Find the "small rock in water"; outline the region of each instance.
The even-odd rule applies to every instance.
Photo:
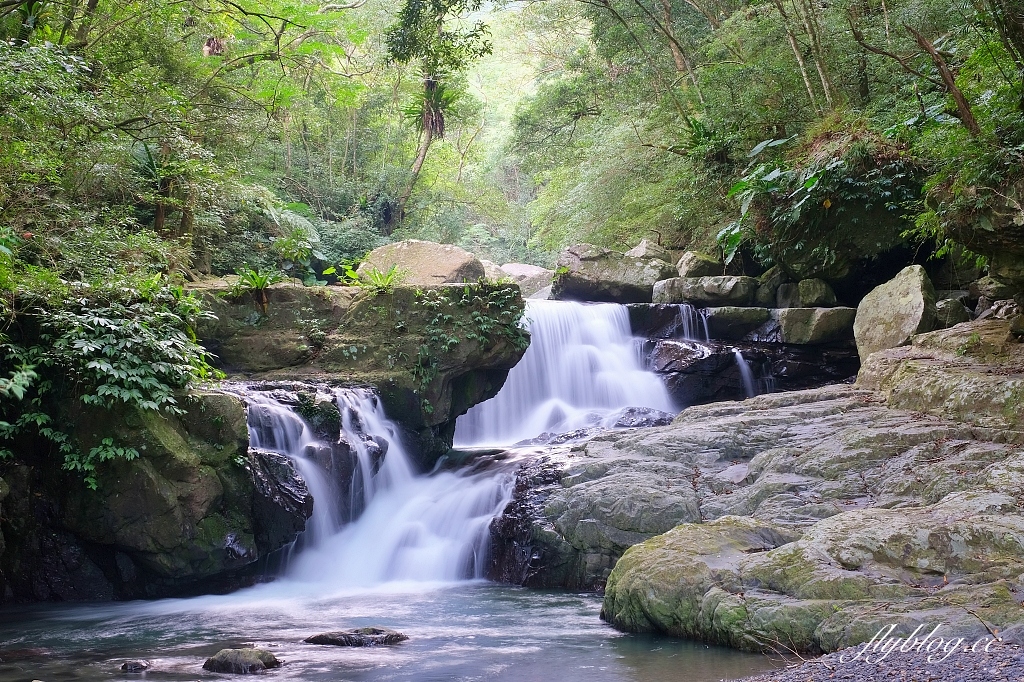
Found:
[[[125,662],[121,665],[120,670],[128,672],[141,672],[151,668],[151,662],[143,660],[133,660]]]
[[[242,674],[250,674],[262,672],[267,669],[279,667],[281,663],[271,652],[261,649],[223,649],[205,662],[202,668],[212,672]]]
[[[348,630],[329,632],[318,634],[305,639],[305,643],[324,645],[361,647],[395,644],[407,640],[407,636],[392,629],[377,627],[365,627]]]

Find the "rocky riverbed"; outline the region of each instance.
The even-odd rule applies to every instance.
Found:
[[[998,630],[1011,641],[1022,634],[1024,589],[1024,459],[1020,396],[1024,394],[1024,354],[1007,321],[987,320],[916,337],[913,345],[873,354],[856,384],[765,396],[751,400],[689,408],[666,427],[607,434],[548,455],[521,471],[513,505],[495,529],[500,573],[529,585],[606,589],[603,616],[618,627],[634,631],[655,631],[755,650],[833,651],[867,640],[884,625],[911,626],[932,620],[967,638]]]

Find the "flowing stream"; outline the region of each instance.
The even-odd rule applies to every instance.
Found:
[[[600,596],[544,592],[487,583],[482,578],[488,551],[489,525],[510,500],[514,479],[511,465],[482,462],[468,469],[419,473],[402,443],[398,427],[386,417],[377,396],[365,389],[334,389],[341,416],[339,443],[326,443],[276,392],[237,388],[248,402],[251,446],[288,455],[305,480],[316,502],[305,532],[287,553],[278,579],[227,595],[99,605],[38,605],[0,610],[0,681],[139,679],[120,670],[121,662],[143,658],[153,664],[145,679],[186,680],[222,678],[202,669],[203,660],[222,648],[254,645],[270,649],[287,664],[269,675],[288,680],[586,680],[595,682],[683,680],[705,682],[754,674],[770,666],[764,657],[654,636],[621,634],[599,620]],[[673,408],[661,381],[644,370],[624,306],[529,302],[532,346],[497,397],[475,409],[458,423],[459,442],[508,444],[544,432],[594,424],[623,407]],[[411,638],[401,645],[366,649],[302,645],[303,638],[319,632],[370,625],[396,627]]]

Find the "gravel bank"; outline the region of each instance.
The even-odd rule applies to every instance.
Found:
[[[993,645],[988,652],[954,654],[942,662],[927,662],[928,653],[893,653],[879,662],[875,660],[880,654],[870,655],[871,664],[863,659],[852,661],[861,647],[853,647],[806,662],[798,666],[754,677],[744,678],[741,682],[942,682],[1024,682],[1024,653],[1018,645]]]

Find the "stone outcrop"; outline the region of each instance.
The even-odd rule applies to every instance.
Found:
[[[755,305],[761,307],[769,308],[777,306],[778,294],[780,287],[788,282],[788,277],[785,271],[780,266],[775,265],[758,277],[758,287],[755,296]]]
[[[613,250],[586,244],[579,244],[570,247],[559,256],[550,298],[561,300],[601,301],[623,303],[636,303],[651,302],[653,288],[656,282],[673,276],[677,273],[671,264],[656,258],[635,258]]]
[[[724,266],[721,260],[715,257],[695,251],[687,251],[681,256],[676,265],[678,276],[683,278],[720,276],[724,274]]]
[[[312,512],[312,500],[301,476],[284,457],[249,450],[245,408],[236,396],[215,392],[200,392],[189,398],[185,415],[170,416],[124,408],[114,413],[77,407],[65,416],[77,448],[86,451],[107,439],[136,448],[140,455],[132,460],[117,458],[104,463],[96,472],[96,490],[89,490],[79,478],[59,471],[59,462],[44,452],[25,452],[3,470],[9,486],[0,527],[8,549],[0,558],[0,594],[11,600],[99,600],[163,596],[193,590],[233,576],[296,539]]]
[[[517,263],[508,263],[501,266],[502,271],[519,285],[524,297],[531,297],[546,287],[550,287],[555,271],[537,266]]]
[[[425,286],[452,283],[476,282],[487,275],[483,263],[472,254],[456,246],[419,240],[405,240],[380,247],[368,253],[356,272],[364,277],[373,269],[386,273],[392,266],[397,266],[401,283],[408,286]]]
[[[709,335],[713,339],[739,340],[744,338],[751,332],[763,325],[771,319],[771,314],[768,309],[757,307],[718,307],[706,309],[705,318]]]
[[[489,260],[481,259],[480,261],[484,269],[484,277],[489,280],[496,281],[509,278],[509,275],[497,264]]]
[[[473,405],[497,394],[509,371],[525,352],[527,339],[517,327],[525,306],[516,283],[479,283],[425,287],[397,286],[392,293],[378,293],[363,287],[305,287],[285,282],[267,288],[265,310],[247,295],[230,299],[231,284],[223,280],[205,280],[196,285],[218,318],[203,323],[197,332],[203,344],[216,355],[223,369],[233,375],[259,379],[318,380],[355,385],[373,385],[382,396],[387,412],[407,428],[428,460],[437,457],[449,448],[456,418]]]
[[[606,590],[603,616],[622,629],[663,632],[753,650],[831,651],[869,640],[882,626],[895,623],[909,632],[921,622],[943,622],[947,635],[978,638],[992,628],[1011,640],[1024,637],[1024,614],[1019,603],[1024,593],[1024,516],[1019,491],[1024,488],[1024,349],[1008,320],[985,320],[914,337],[913,344],[876,352],[868,358],[856,386],[836,386],[685,409],[669,427],[605,434],[553,452],[520,470],[512,505],[492,531],[500,563],[492,573],[526,585]]]
[[[758,282],[755,278],[743,276],[708,276],[706,277],[682,277],[667,279],[657,282],[653,291],[653,302],[665,304],[672,303],[689,303],[701,306],[734,306],[743,307],[751,305],[758,287]]]
[[[859,304],[854,325],[855,337],[862,362],[874,352],[903,345],[909,342],[913,335],[931,331],[936,323],[935,292],[923,267],[915,265],[904,269],[892,280],[873,289]]]
[[[806,345],[816,345],[852,339],[856,310],[852,308],[837,307],[835,308],[782,308],[771,311],[771,321],[755,333],[758,338],[785,344]]]

